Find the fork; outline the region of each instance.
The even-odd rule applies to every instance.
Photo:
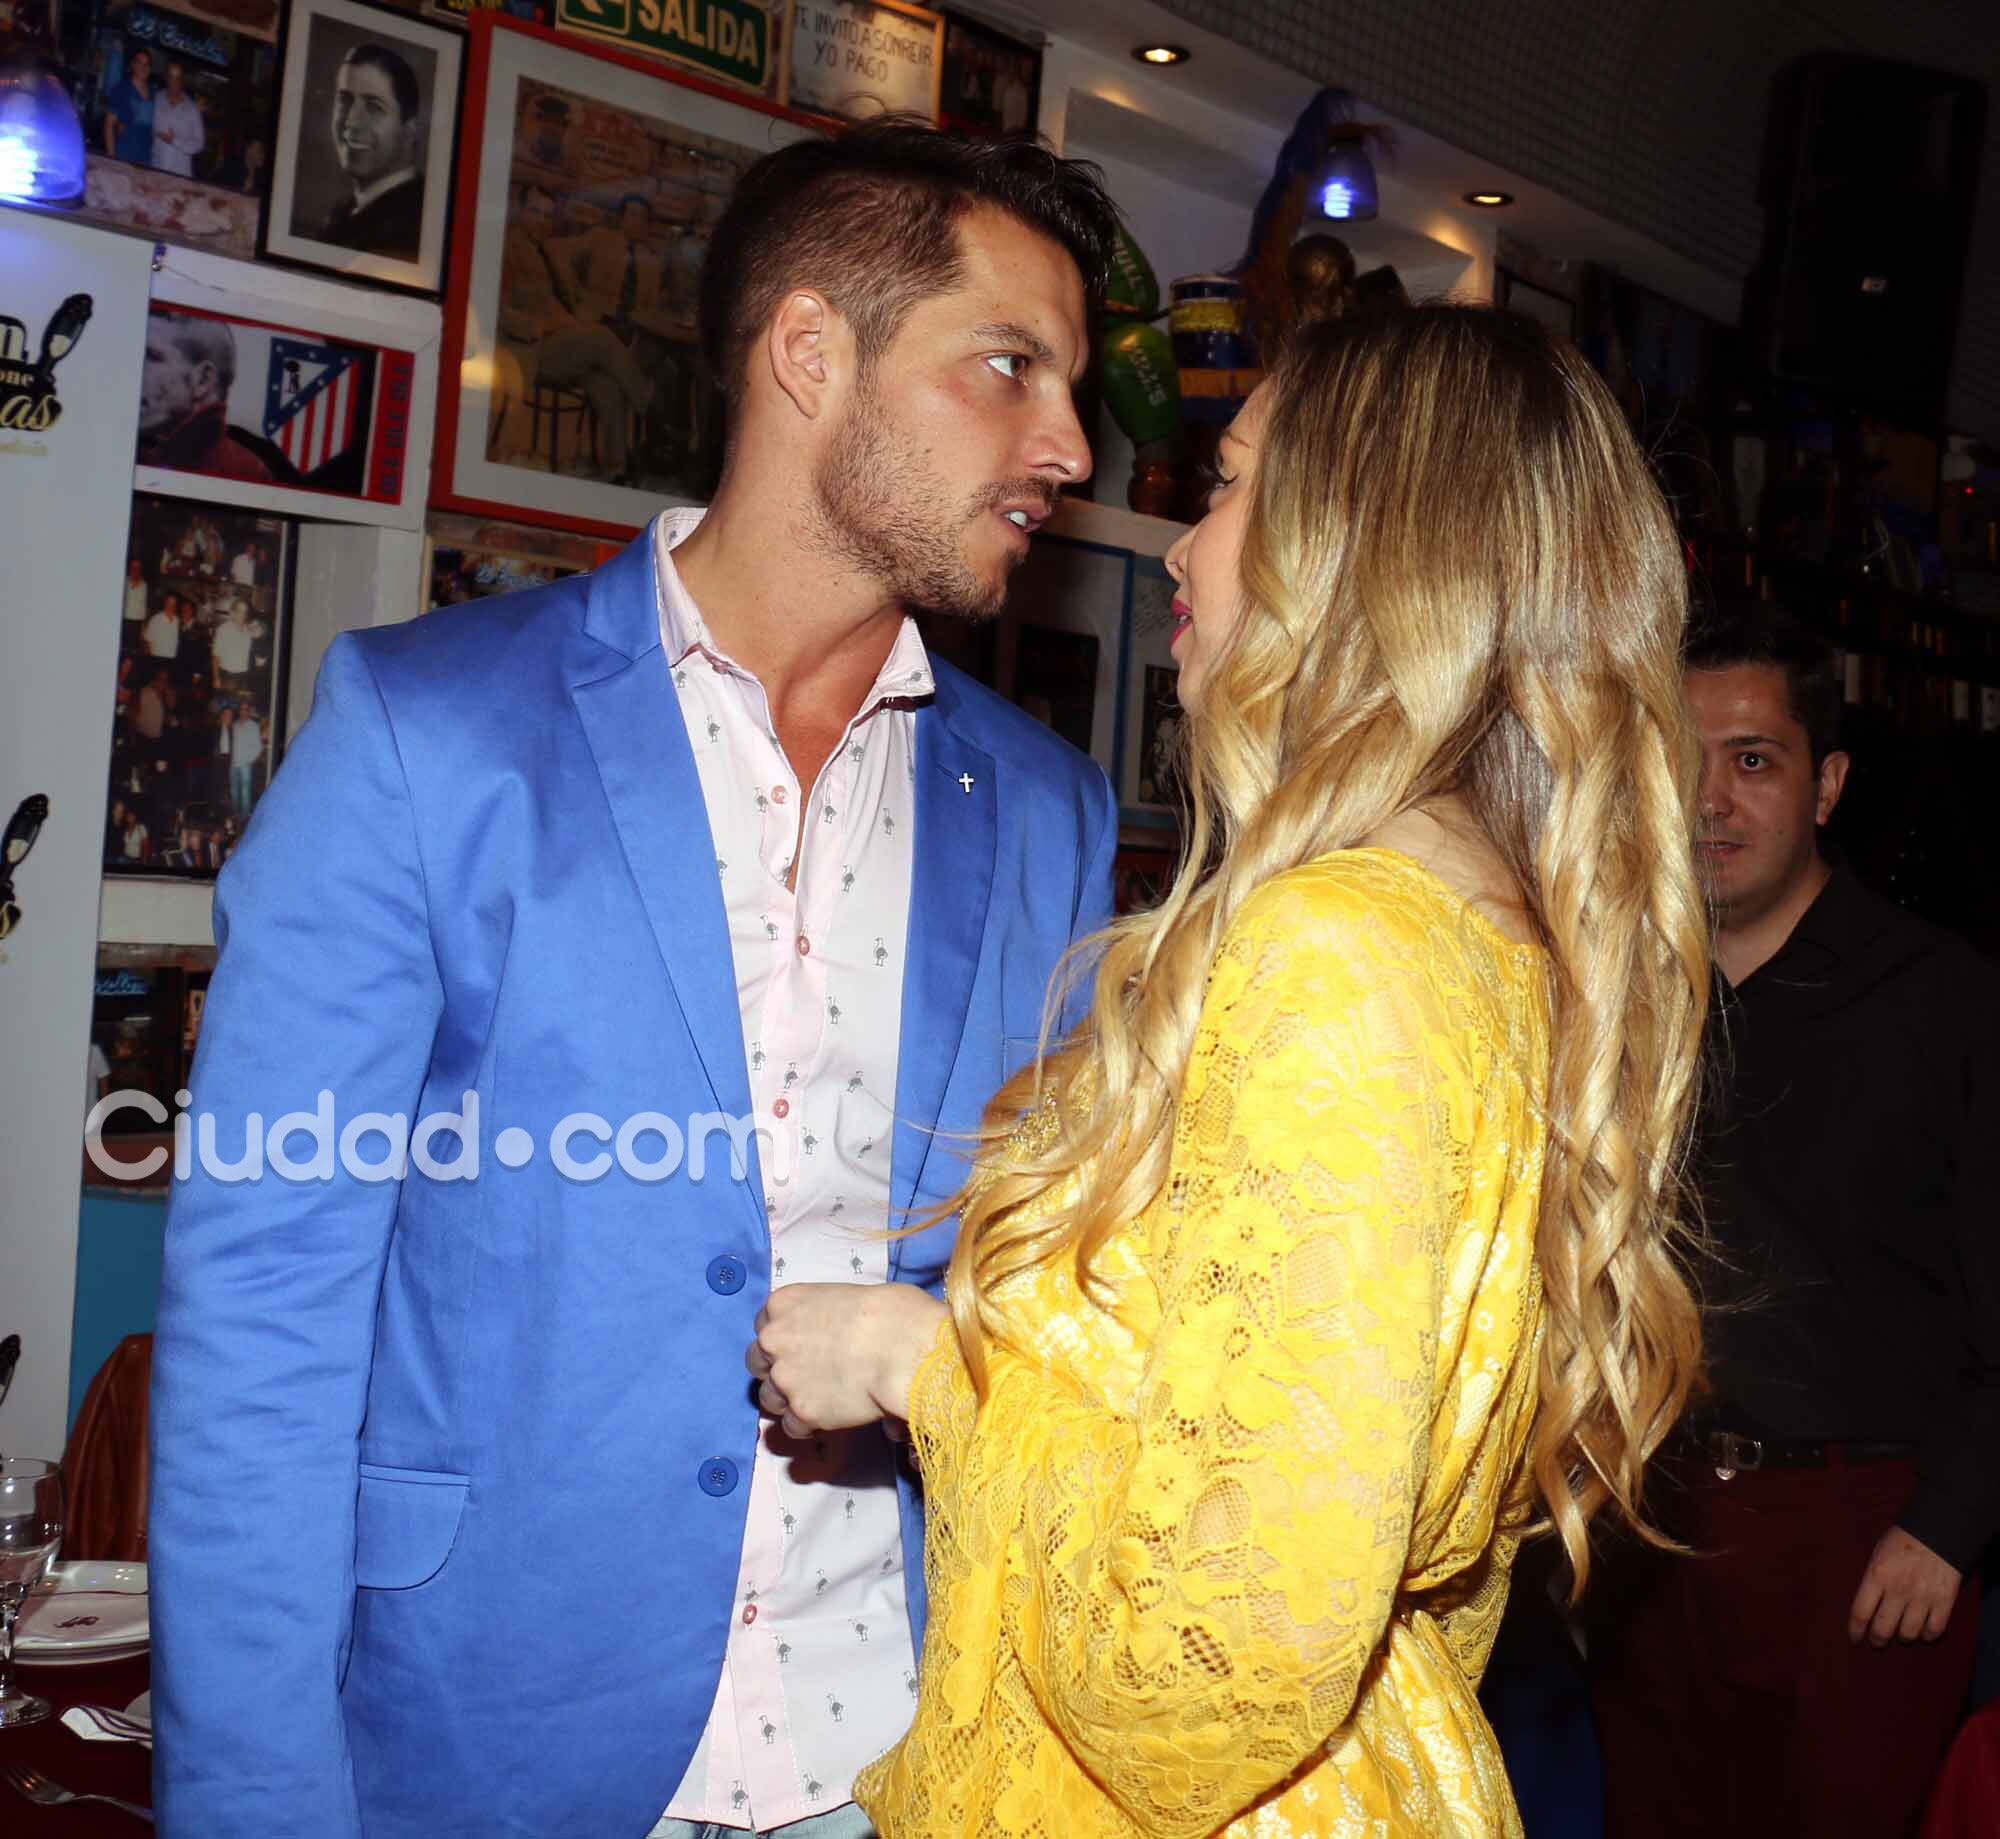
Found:
[[[151,1809],[109,1795],[93,1793],[77,1793],[64,1788],[29,1768],[22,1766],[9,1766],[0,1770],[0,1777],[33,1803],[49,1806],[78,1802],[101,1802],[115,1806],[152,1825],[155,1817]]]

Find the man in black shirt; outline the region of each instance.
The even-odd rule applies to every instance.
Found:
[[[1705,754],[1697,850],[1718,918],[1710,1067],[1694,1166],[1716,1250],[1707,1330],[1712,1390],[1661,1471],[1653,1507],[1698,1556],[1656,1556],[1622,1566],[1630,1596],[1605,1617],[1594,1651],[1611,1833],[1900,1838],[1912,1831],[1963,1702],[1974,1650],[1979,1561],[2000,1520],[2000,978],[1968,947],[1864,889],[1820,854],[1818,833],[1839,801],[1849,762],[1832,744],[1841,704],[1830,651],[1806,630],[1767,609],[1717,624],[1690,648],[1688,693]]]

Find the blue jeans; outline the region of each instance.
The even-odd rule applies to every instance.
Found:
[[[858,1805],[850,1802],[840,1808],[768,1831],[771,1839],[877,1839],[870,1819]],[[766,1828],[747,1833],[746,1829],[668,1819],[656,1826],[650,1839],[766,1839]]]

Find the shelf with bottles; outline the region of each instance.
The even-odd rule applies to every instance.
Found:
[[[2000,452],[1974,439],[1892,420],[1804,393],[1756,383],[1737,393],[1733,409],[1708,431],[1685,430],[1661,455],[1694,552],[1722,591],[1756,592],[1760,572],[1779,564],[1798,571],[1816,569],[1841,590],[1856,584],[1918,598],[1948,620],[1956,614],[2000,615]]]
[[[1901,732],[1917,735],[1961,730],[1983,732],[2000,728],[2000,620],[1963,611],[1932,597],[1871,583],[1822,566],[1764,561],[1758,562],[1752,591],[1758,598],[1775,600],[1819,630],[1839,651],[1845,700],[1850,710],[1864,710]]]

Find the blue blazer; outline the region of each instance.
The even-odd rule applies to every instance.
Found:
[[[406,1176],[233,1179],[196,1170],[172,1194],[154,1359],[150,1533],[158,1803],[163,1833],[191,1839],[477,1835],[638,1839],[667,1805],[703,1730],[724,1659],[759,1420],[741,1358],[769,1284],[770,1245],[754,1142],[738,1180],[724,1135],[665,1180],[560,1173],[548,1145],[565,1116],[750,1112],[751,1099],[716,849],[661,644],[649,534],[591,576],[335,640],[321,670],[313,711],[217,888],[218,962],[204,1017],[190,1110],[213,1119],[214,1160],[243,1158],[247,1133],[330,1095],[335,1133],[365,1114],[464,1113],[478,1167],[453,1174],[449,1133]],[[952,1193],[964,1168],[951,1143],[1035,1042],[1048,977],[1068,945],[1107,919],[1117,813],[1102,771],[1032,720],[939,661],[936,696],[918,712],[915,853],[891,1180],[898,1204],[920,1209]],[[949,1224],[893,1243],[892,1275],[936,1287],[950,1251]],[[922,1522],[906,1476],[900,1492],[911,1616],[922,1634]],[[525,1130],[532,1159],[505,1167],[496,1139]],[[387,1161],[385,1138],[360,1136],[359,1157]]]

